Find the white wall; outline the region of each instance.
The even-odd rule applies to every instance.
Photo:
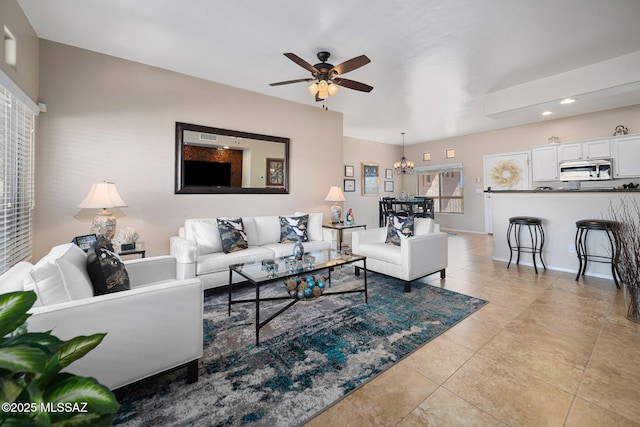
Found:
[[[134,226],[146,243],[148,256],[169,253],[169,236],[175,234],[186,218],[203,217],[278,214],[292,213],[297,210],[329,212],[329,204],[323,201],[330,186],[343,182],[342,114],[307,105],[294,103],[48,41],[40,42],[40,99],[48,105],[48,112],[39,116],[36,140],[36,193],[34,261],[46,254],[51,246],[71,240],[74,236],[87,233],[93,212],[81,212],[76,206],[85,196],[93,182],[114,181],[128,207],[121,210],[127,215],[118,220],[118,227]],[[174,195],[175,121],[290,138],[290,195]]]

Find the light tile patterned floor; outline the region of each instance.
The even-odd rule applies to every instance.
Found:
[[[424,279],[433,285],[489,300],[489,304],[313,419],[307,426],[640,426],[640,326],[625,319],[623,293],[616,290],[612,281],[588,277],[576,283],[572,274],[547,270],[536,276],[532,267],[516,266],[506,269],[506,263],[492,261],[492,236],[461,233],[449,238],[449,266],[446,280],[440,280],[437,275]]]

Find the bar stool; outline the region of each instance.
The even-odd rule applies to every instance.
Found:
[[[542,253],[545,237],[541,218],[522,216],[509,218],[509,225],[507,233],[507,239],[510,251],[510,257],[507,267],[508,269],[512,261],[513,251],[517,252],[516,264],[519,264],[520,257],[520,253],[532,253],[533,264],[536,274],[538,274],[536,262],[536,255],[537,253],[545,270],[546,268],[542,255]],[[529,233],[531,246],[523,246],[520,235],[523,227],[527,228]]]
[[[617,267],[618,257],[620,247],[618,237],[619,223],[615,221],[598,219],[585,219],[576,221],[576,231],[575,242],[576,250],[579,262],[579,269],[575,280],[578,281],[581,275],[585,275],[588,261],[607,263],[611,263],[612,275],[616,287],[620,289],[618,278],[620,277]],[[587,253],[587,237],[590,230],[604,231],[608,239],[610,246],[610,255],[596,255]]]

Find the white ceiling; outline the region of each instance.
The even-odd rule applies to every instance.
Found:
[[[40,38],[78,47],[321,108],[308,93],[305,83],[273,87],[268,83],[307,77],[311,74],[282,55],[291,51],[312,64],[318,63],[315,54],[323,49],[332,53],[330,62],[335,65],[364,53],[373,62],[343,76],[375,87],[369,94],[344,88],[328,101],[327,108],[344,113],[344,135],[398,145],[403,131],[409,144],[640,103],[640,0],[324,0],[316,3],[297,0],[250,1],[246,0],[17,0]],[[557,101],[567,96],[578,96],[578,102],[558,109]],[[544,119],[539,113],[550,105],[555,114]],[[491,117],[484,111],[488,93],[492,103]],[[613,76],[601,74],[611,68]],[[624,69],[623,77],[615,73]]]

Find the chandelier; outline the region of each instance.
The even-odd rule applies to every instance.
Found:
[[[414,174],[414,163],[407,160],[404,154],[404,138],[405,132],[402,132],[403,150],[403,154],[400,162],[394,162],[394,170],[396,175],[410,175]]]

